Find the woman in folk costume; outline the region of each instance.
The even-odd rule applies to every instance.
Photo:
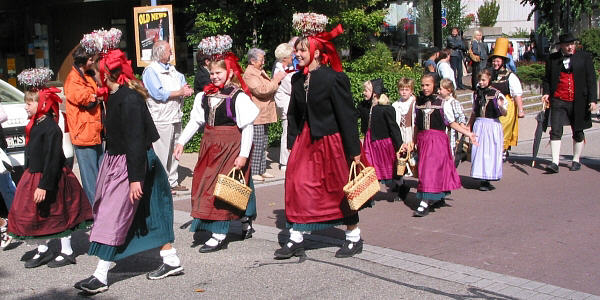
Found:
[[[108,52],[99,63],[99,70],[109,93],[105,123],[106,137],[106,151],[99,171],[94,204],[94,225],[90,234],[90,246],[88,254],[99,257],[99,261],[93,275],[76,283],[73,287],[92,294],[108,290],[107,276],[109,268],[113,262],[144,251],[160,247],[160,253],[163,263],[155,270],[147,274],[147,279],[159,279],[172,275],[180,274],[183,270],[175,249],[170,245],[174,241],[173,222],[173,204],[167,175],[160,162],[152,149],[152,143],[158,139],[158,134],[145,102],[149,94],[140,81],[134,78],[131,63],[121,50],[116,49]]]
[[[90,204],[77,178],[65,164],[66,160],[62,148],[62,133],[57,123],[59,114],[58,104],[62,102],[57,93],[61,91],[54,87],[46,88],[45,85],[52,76],[52,71],[48,69],[27,69],[17,76],[20,83],[28,88],[25,93],[25,108],[30,119],[26,127],[25,170],[17,186],[13,203],[9,212],[8,234],[14,238],[24,240],[35,239],[41,242],[33,258],[25,262],[25,268],[34,268],[47,263],[49,267],[59,267],[76,263],[71,244],[71,233],[76,230],[86,228],[92,221],[92,212]],[[56,256],[47,248],[47,239],[61,238],[61,252]]]
[[[523,92],[521,83],[518,77],[505,66],[508,61],[507,53],[509,40],[505,38],[498,38],[496,41],[494,51],[490,58],[492,69],[492,77],[491,86],[500,91],[504,96],[507,102],[507,114],[498,118],[502,124],[504,136],[504,147],[503,159],[506,160],[511,146],[516,146],[518,141],[518,118],[522,118],[525,116],[523,108],[522,97]]]
[[[290,230],[290,239],[274,254],[277,259],[284,259],[304,254],[303,233],[343,224],[347,226],[345,244],[336,252],[336,257],[349,257],[362,251],[362,242],[358,225],[358,212],[350,210],[343,190],[349,171],[349,161],[359,162],[361,153],[357,119],[358,114],[353,104],[349,79],[342,71],[341,63],[335,48],[330,40],[344,31],[340,24],[331,32],[323,32],[327,23],[327,16],[312,13],[302,14],[298,13],[293,15],[294,27],[303,33],[303,37],[298,39],[295,44],[296,53],[301,71],[292,76],[292,90],[288,112],[288,147],[291,151],[286,172],[285,193],[285,209],[287,226]]]
[[[396,155],[403,143],[400,129],[396,121],[396,111],[389,103],[388,97],[384,94],[386,91],[383,85],[383,80],[380,78],[365,82],[363,94],[365,100],[358,106],[361,119],[361,128],[365,134],[364,143],[364,154],[368,161],[375,169],[378,180],[385,185],[388,191],[396,191],[398,194],[394,196],[394,200],[404,199],[409,189],[404,183],[402,177],[396,175]]]
[[[190,227],[190,231],[206,230],[212,232],[212,237],[198,250],[202,253],[217,251],[227,247],[226,238],[232,220],[242,219],[242,238],[250,238],[252,234],[251,221],[256,215],[255,197],[252,195],[245,212],[217,198],[213,195],[219,174],[228,174],[233,167],[244,172],[244,178],[249,179],[250,169],[248,158],[252,147],[253,129],[252,125],[259,112],[258,108],[250,99],[248,89],[241,76],[241,68],[238,63],[238,59],[230,50],[233,41],[226,34],[205,38],[199,45],[199,49],[212,57],[209,66],[211,82],[196,96],[189,121],[176,144],[174,155],[178,160],[183,151],[183,147],[204,124],[204,132],[199,151],[198,161],[195,167],[192,188],[192,210],[191,215],[194,219]]]
[[[444,204],[443,200],[451,191],[461,188],[461,183],[454,164],[448,137],[446,133],[446,127],[448,126],[467,136],[477,145],[475,135],[462,127],[456,122],[451,104],[434,93],[436,87],[434,75],[426,74],[421,79],[422,92],[416,100],[415,113],[415,137],[418,154],[418,173],[419,179],[416,198],[421,200],[419,206],[414,213],[414,217],[422,217],[428,214],[431,204]],[[412,150],[410,145],[408,151]]]
[[[499,120],[500,117],[506,114],[507,102],[500,91],[490,86],[490,82],[492,74],[488,69],[484,69],[478,75],[478,84],[477,89],[473,94],[473,112],[469,121],[469,127],[472,128],[474,134],[478,137],[479,145],[473,145],[471,159],[472,163],[471,168],[471,177],[482,180],[479,190],[484,191],[489,191],[494,189],[490,181],[500,180],[502,176],[502,162],[503,136],[502,125]]]

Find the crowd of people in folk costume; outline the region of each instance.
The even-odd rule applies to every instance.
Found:
[[[364,100],[355,108],[348,78],[343,72],[340,59],[331,40],[343,32],[341,25],[326,33],[327,16],[310,13],[294,15],[294,27],[304,36],[278,46],[275,52],[277,62],[272,79],[263,70],[265,52],[255,48],[248,52],[249,65],[244,72],[231,48],[233,41],[226,34],[205,38],[199,45],[199,69],[195,83],[196,94],[188,123],[182,130],[182,99],[195,93],[170,63],[171,51],[168,42],[159,41],[152,47],[152,64],[145,68],[141,81],[134,76],[131,62],[117,46],[121,33],[114,29],[86,34],[73,54],[74,65],[64,85],[68,123],[81,174],[82,186],[67,165],[61,148],[62,134],[57,124],[59,97],[57,88],[45,86],[53,74],[49,69],[27,69],[17,77],[26,88],[25,100],[29,121],[26,130],[26,170],[19,182],[4,226],[3,247],[14,238],[38,244],[36,254],[24,263],[27,269],[44,265],[55,268],[77,263],[71,245],[72,231],[90,229],[88,255],[98,256],[98,264],[92,275],[73,286],[90,294],[108,290],[107,275],[112,263],[145,250],[159,248],[163,264],[146,276],[150,280],[183,273],[183,268],[174,246],[172,194],[188,188],[179,185],[176,172],[184,147],[198,131],[203,130],[191,191],[191,231],[209,231],[212,235],[198,250],[203,253],[225,249],[231,221],[241,220],[243,239],[252,238],[252,222],[257,216],[253,182],[270,177],[265,168],[267,125],[279,117],[285,121],[280,163],[285,172],[285,213],[289,239],[273,253],[277,260],[304,255],[303,237],[306,233],[340,225],[346,225],[345,241],[334,256],[342,258],[361,253],[363,245],[359,223],[359,210],[350,209],[343,190],[349,171],[350,161],[374,166],[380,185],[397,200],[404,200],[410,190],[402,176],[418,176],[416,197],[420,202],[413,214],[418,217],[426,216],[432,207],[442,206],[449,193],[462,187],[453,158],[460,133],[472,142],[471,177],[481,180],[480,191],[494,190],[490,181],[501,180],[503,152],[517,143],[518,119],[522,114],[520,81],[505,66],[507,41],[499,38],[490,59],[493,69],[483,69],[476,74],[477,87],[472,96],[473,111],[468,119],[455,95],[456,83],[427,70],[419,83],[404,77],[397,84],[399,99],[390,105],[382,79],[373,79],[364,83]],[[563,125],[571,124],[574,134],[574,157],[570,170],[580,169],[579,159],[583,146],[583,129],[591,127],[590,112],[596,110],[596,83],[589,54],[575,50],[573,35],[560,35],[560,51],[550,57],[546,72],[543,101],[550,102],[552,158],[548,171],[558,172],[558,152]],[[218,174],[226,174],[233,169],[242,170],[252,191],[247,208],[243,211],[213,196]],[[418,159],[403,175],[396,168],[398,157],[409,153]],[[60,253],[49,250],[47,241],[60,238]],[[414,95],[415,84],[420,84],[420,94]],[[365,139],[361,144],[358,122]],[[448,52],[438,62],[448,58]]]

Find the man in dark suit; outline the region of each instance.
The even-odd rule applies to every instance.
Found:
[[[196,56],[197,66],[197,70],[195,74],[194,85],[194,93],[196,94],[203,91],[204,86],[210,84],[210,75],[208,69],[208,64],[210,61],[210,57],[204,54],[199,50]]]
[[[596,110],[597,93],[596,78],[591,55],[584,51],[576,51],[575,43],[576,39],[572,33],[567,33],[559,36],[559,51],[550,55],[546,64],[543,82],[543,94],[542,99],[546,105],[550,104],[550,121],[551,127],[550,136],[552,152],[552,163],[546,168],[549,173],[558,173],[558,168],[562,133],[564,125],[570,125],[573,133],[573,159],[570,171],[578,171],[581,166],[579,160],[584,146],[584,129],[591,128],[591,112]]]

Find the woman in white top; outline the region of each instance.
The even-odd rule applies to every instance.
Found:
[[[293,56],[293,47],[287,43],[281,43],[275,50],[276,63],[273,74],[280,72],[287,72],[287,75],[282,80],[274,97],[278,116],[281,121],[282,129],[280,144],[280,169],[285,171],[290,152],[287,149],[287,128],[288,124],[287,119],[287,114],[291,93],[291,78],[294,73],[294,69],[292,64]]]
[[[203,125],[204,131],[199,152],[198,161],[194,170],[191,199],[192,207],[191,215],[194,219],[190,227],[190,231],[206,230],[212,232],[212,237],[198,250],[202,253],[217,251],[227,247],[225,240],[231,220],[242,219],[242,234],[245,239],[252,236],[251,219],[256,216],[255,199],[251,198],[246,211],[240,210],[218,199],[213,195],[218,174],[228,174],[232,168],[241,169],[246,179],[250,176],[250,168],[248,158],[252,149],[253,123],[257,116],[259,111],[248,95],[247,88],[241,77],[241,69],[237,63],[237,57],[231,52],[219,55],[209,65],[211,83],[205,87],[203,92],[198,93],[195,99],[190,119],[176,144],[174,152],[175,157],[179,159],[183,151],[183,147]]]
[[[440,79],[447,79],[451,80],[456,90],[457,84],[455,80],[454,73],[454,72],[449,62],[450,62],[450,49],[445,49],[441,50],[437,59],[437,68]]]

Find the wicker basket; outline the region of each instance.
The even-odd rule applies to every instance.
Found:
[[[417,152],[413,153],[411,153],[408,159],[407,163],[413,175],[413,178],[418,178],[418,155],[414,154]]]
[[[357,176],[356,162],[353,162],[350,170],[348,182],[343,189],[351,209],[353,210],[357,210],[380,190],[380,186],[374,168],[372,167],[366,167],[361,163],[359,163],[362,169]]]
[[[241,170],[233,168],[227,175],[219,174],[217,180],[213,195],[219,199],[245,212],[249,199],[252,190],[247,185],[243,174]],[[239,174],[240,179],[236,179],[236,174]]]
[[[406,173],[407,167],[407,163],[411,156],[409,151],[408,150],[404,156],[399,152],[396,153],[397,161],[396,175],[401,176],[402,176]]]

